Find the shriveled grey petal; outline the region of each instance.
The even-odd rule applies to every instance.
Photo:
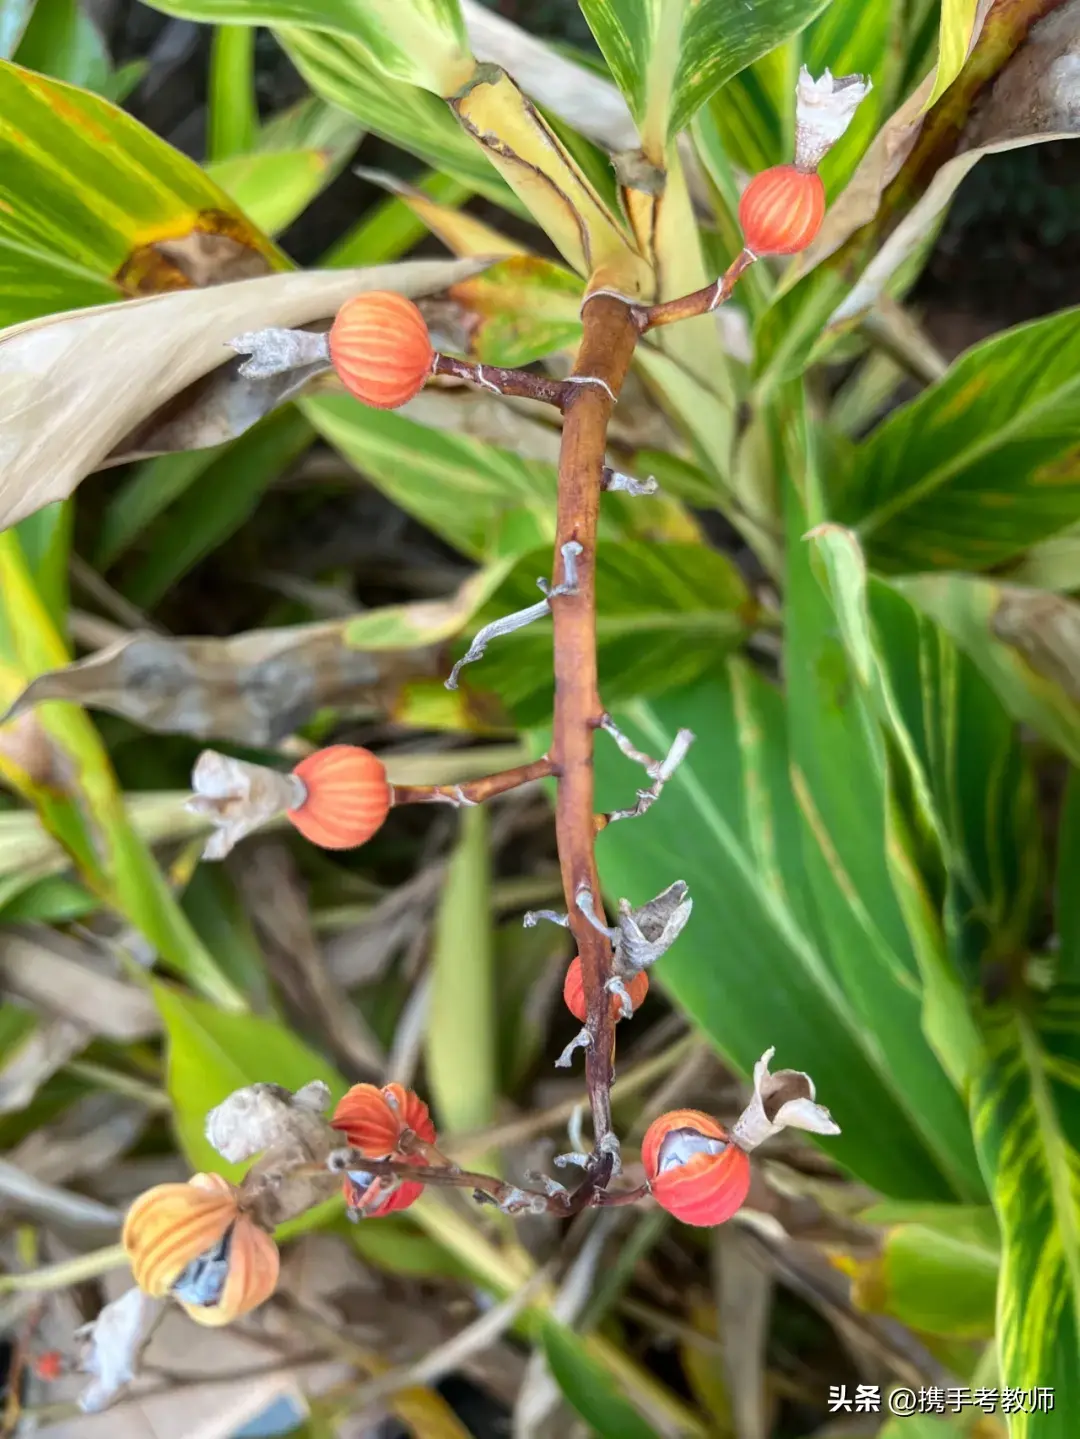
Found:
[[[108,1407],[124,1388],[136,1378],[139,1354],[162,1307],[162,1301],[153,1299],[136,1287],[105,1306],[94,1321],[77,1332],[76,1337],[82,1347],[80,1370],[93,1377],[79,1399],[80,1408],[86,1413],[96,1413]]]

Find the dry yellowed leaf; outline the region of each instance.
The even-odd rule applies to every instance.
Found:
[[[161,409],[216,370],[226,370],[229,386],[260,386],[266,382],[242,380],[237,374],[241,361],[227,346],[233,335],[267,326],[299,327],[330,318],[349,296],[363,290],[392,289],[414,297],[433,294],[477,272],[481,261],[413,261],[367,269],[280,273],[197,290],[186,290],[43,317],[12,327],[0,336],[0,412],[6,417],[0,436],[0,525],[9,526],[47,504],[68,496],[85,476],[106,461],[126,437],[149,425]],[[282,398],[273,392],[259,413],[264,413]],[[168,420],[174,424],[183,405],[173,404]]]

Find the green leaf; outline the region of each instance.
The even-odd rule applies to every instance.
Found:
[[[608,704],[617,705],[687,684],[715,665],[718,656],[735,648],[753,623],[754,606],[740,575],[728,558],[709,547],[623,541],[606,543],[598,549],[596,566],[598,659],[602,691]],[[548,721],[553,701],[551,621],[542,620],[493,642],[484,660],[462,671],[462,685],[495,696],[524,728]],[[478,616],[474,629],[496,617],[536,602],[535,579],[550,562],[550,552],[541,551],[526,555]]]
[[[894,702],[926,792],[926,801],[938,819],[937,838],[947,876],[944,904],[945,925],[954,958],[972,990],[979,984],[983,963],[1004,961],[1027,946],[1030,929],[1043,909],[1042,828],[1028,753],[1002,703],[971,660],[958,649],[949,636],[885,582],[873,582],[870,603],[880,652],[887,669]]]
[[[988,1008],[982,1019],[988,1058],[971,1097],[972,1125],[1002,1232],[1003,1260],[998,1305],[998,1338],[1002,1384],[1025,1390],[1047,1385],[1055,1392],[1052,1414],[1015,1413],[1009,1421],[1011,1439],[1062,1439],[1071,1434],[1080,1393],[1080,1008],[1080,988],[1062,986],[1044,1001],[1018,991],[1015,1003],[1003,1002]]]
[[[160,520],[156,532],[142,551],[138,565],[125,577],[122,588],[126,597],[141,608],[151,608],[197,563],[235,533],[249,519],[270,483],[312,444],[313,434],[308,420],[292,405],[273,412],[224,449],[196,453],[209,461],[203,466],[166,465],[163,473],[172,477],[182,470],[190,484]],[[170,455],[142,466],[128,483],[146,498],[158,472],[153,467],[175,458]]]
[[[343,395],[325,395],[302,401],[302,410],[321,435],[394,502],[465,555],[479,562],[520,555],[555,540],[556,465],[526,458],[513,451],[459,433],[433,429],[402,414],[376,410]],[[604,541],[640,535],[666,537],[675,525],[668,500],[605,495],[599,530]]]
[[[653,163],[661,163],[668,141],[686,125],[695,111],[730,78],[801,29],[826,6],[829,0],[757,0],[749,6],[734,0],[581,0],[581,7],[641,129],[644,150]]]
[[[207,159],[213,162],[244,154],[253,148],[259,120],[255,91],[254,59],[255,31],[244,25],[219,25],[215,29],[211,45],[207,123]]]
[[[895,1225],[886,1232],[880,1256],[854,1264],[853,1300],[857,1307],[871,1313],[887,1314],[919,1332],[959,1339],[989,1339],[994,1336],[1000,1257],[996,1226],[988,1243],[980,1232],[963,1236],[925,1223],[913,1222]]]
[[[470,317],[469,350],[481,363],[513,367],[524,366],[555,352],[576,346],[582,335],[580,312],[583,291],[582,280],[563,268],[539,257],[520,255],[499,262],[478,275],[451,288],[452,297],[467,308]]]
[[[960,73],[964,65],[974,29],[979,0],[942,0],[939,27],[938,60],[933,90],[926,104],[927,110],[940,98]]]
[[[590,1355],[580,1338],[558,1321],[545,1316],[541,1328],[544,1351],[551,1373],[566,1399],[588,1424],[593,1432],[605,1439],[657,1439],[656,1433],[617,1388],[610,1373]]]
[[[788,557],[785,617],[785,657],[793,784],[802,816],[806,861],[821,926],[827,935],[835,972],[931,1146],[962,1197],[978,1197],[982,1187],[960,1098],[946,1075],[960,1088],[969,1079],[975,1040],[957,976],[948,962],[943,935],[895,804],[895,766],[889,751],[890,700],[883,688],[870,631],[862,559],[850,536],[826,526],[802,540],[806,516],[792,489],[788,496]],[[813,559],[821,560],[823,584],[814,573]]]
[[[196,240],[203,253],[227,249],[232,264],[245,262],[257,272],[287,266],[284,257],[250,223],[228,197],[195,164],[110,103],[88,93],[0,61],[0,322],[5,326],[60,310],[94,305],[188,283],[182,268],[186,249]]]
[[[855,528],[873,564],[889,572],[955,568],[984,569],[1002,562],[1080,518],[1080,455],[1075,438],[1080,421],[1080,310],[1073,309],[1011,330],[969,350],[940,381],[893,415],[855,451],[854,465],[832,501],[835,517]]]
[[[1076,768],[1070,766],[1058,830],[1058,860],[1055,890],[1055,915],[1059,942],[1057,971],[1061,981],[1080,986],[1080,886],[1076,882],[1076,876],[1080,871],[1080,777]]]
[[[894,581],[895,588],[940,625],[977,666],[1010,714],[1028,726],[1080,765],[1080,690],[1076,679],[1080,637],[1080,606],[1054,595],[963,575],[929,575]]]
[[[155,982],[152,993],[161,1014],[167,1037],[166,1080],[180,1145],[195,1171],[217,1171],[236,1183],[248,1166],[228,1164],[207,1141],[204,1131],[207,1113],[238,1089],[257,1082],[278,1084],[294,1091],[316,1079],[327,1083],[335,1103],[348,1087],[323,1056],[310,1049],[289,1030],[271,1020],[249,1014],[229,1014],[169,986]]]
[[[339,165],[334,154],[324,149],[309,148],[296,150],[276,149],[235,156],[207,166],[207,172],[267,234],[278,234],[294,221],[334,177]]]
[[[935,1066],[912,1018],[913,998],[895,1007],[896,986],[886,983],[864,947],[854,950],[841,972],[814,909],[798,805],[789,778],[790,755],[783,701],[778,692],[743,662],[732,660],[721,674],[686,690],[616,711],[616,720],[640,748],[653,755],[664,755],[680,727],[689,727],[698,738],[659,801],[639,820],[611,826],[598,839],[597,856],[607,893],[640,904],[679,877],[687,882],[695,906],[693,920],[653,974],[730,1063],[747,1075],[766,1048],[776,1046],[776,1064],[807,1070],[843,1132],[823,1142],[830,1156],[879,1192],[904,1199],[945,1200],[955,1197],[957,1160],[965,1171],[964,1190],[977,1188],[977,1177],[967,1178],[970,1139],[955,1097],[938,1075],[933,1113],[920,1112],[913,1097],[898,1083],[882,1047],[882,1033],[898,1023],[905,1041],[923,1052],[931,1079]],[[612,746],[598,742],[596,760],[600,808],[624,807],[641,777]],[[859,1002],[870,986],[888,1005],[869,1027]],[[859,989],[847,992],[853,970]]]
[[[426,1027],[426,1068],[439,1129],[454,1131],[476,1130],[493,1122],[497,1098],[495,1036],[498,1021],[494,1001],[494,948],[490,889],[488,817],[482,806],[462,811],[458,838],[446,875],[436,916],[431,959],[431,988]]]
[[[503,206],[523,215],[527,213],[481,150],[461,129],[447,105],[424,89],[393,80],[378,71],[362,43],[346,36],[285,26],[276,32],[277,38],[311,89],[355,118],[375,134],[417,156],[430,165]]]
[[[361,6],[348,0],[154,0],[155,8],[188,19],[215,22],[230,21],[246,26],[293,26],[345,36],[366,52],[373,67],[392,80],[418,86],[440,95],[452,95],[468,78],[473,66],[458,0],[365,0]]]
[[[14,57],[19,65],[102,94],[108,89],[111,67],[108,52],[101,34],[78,0],[38,0]]]
[[[68,767],[68,788],[74,790],[74,798],[57,801],[47,788],[30,793],[43,825],[69,847],[87,883],[140,931],[167,966],[225,1009],[241,1010],[243,1002],[188,924],[146,844],[131,823],[107,753],[88,716],[75,704],[58,703],[43,707],[38,718]],[[0,646],[8,663],[0,668],[2,680],[24,686],[32,677],[68,662],[68,652],[31,580],[16,534],[10,530],[0,534]],[[81,810],[82,825],[72,822]]]

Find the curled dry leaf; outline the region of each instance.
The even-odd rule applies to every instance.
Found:
[[[460,0],[472,51],[478,61],[495,64],[514,76],[524,92],[607,151],[616,152],[637,148],[641,141],[623,96],[615,86],[595,73],[572,62],[543,42],[474,0]]]
[[[280,401],[282,377],[246,381],[239,377],[240,362],[228,349],[228,340],[241,333],[270,325],[294,328],[329,319],[346,299],[361,290],[394,289],[414,297],[438,292],[482,267],[477,261],[415,261],[369,269],[275,274],[199,290],[184,290],[111,305],[51,315],[13,327],[0,336],[0,411],[8,416],[0,443],[0,525],[8,526],[49,503],[69,496],[82,478],[108,460],[133,451],[146,452],[146,436],[168,403],[170,427],[182,427],[185,449],[216,443],[221,439],[220,410],[237,386],[265,388],[245,398],[248,425]],[[209,389],[200,383],[219,369],[225,371]]]
[[[775,1052],[771,1047],[754,1066],[754,1096],[731,1130],[731,1138],[744,1150],[749,1151],[788,1126],[819,1134],[836,1135],[841,1131],[827,1109],[815,1102],[815,1087],[809,1076],[801,1071],[782,1070],[770,1075],[769,1064]]]
[[[163,1306],[163,1301],[153,1299],[135,1286],[118,1299],[105,1306],[94,1321],[79,1331],[76,1336],[81,1348],[79,1367],[82,1372],[92,1376],[91,1382],[80,1396],[79,1404],[84,1413],[97,1413],[106,1408],[137,1375],[139,1353],[149,1338],[152,1327]]]
[[[252,631],[225,639],[167,638],[151,633],[136,633],[66,667],[38,676],[19,696],[2,720],[11,721],[42,701],[61,699],[123,715],[149,730],[267,745],[284,737],[322,706],[340,704],[386,712],[406,680],[436,674],[436,653],[431,649],[369,653],[345,643],[348,620]]]
[[[296,776],[207,750],[199,756],[192,774],[193,795],[184,806],[190,812],[206,817],[214,827],[203,849],[202,859],[222,860],[241,839],[285,811],[299,808],[307,796],[303,784]]]
[[[464,89],[450,103],[464,128],[484,150],[490,160],[535,215],[568,262],[595,287],[612,287],[635,299],[650,299],[654,281],[650,270],[629,239],[620,219],[614,215],[534,106],[505,72],[491,64],[480,64]]]

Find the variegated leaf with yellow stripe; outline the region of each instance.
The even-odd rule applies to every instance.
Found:
[[[422,87],[439,95],[451,95],[469,76],[473,65],[458,0],[364,0],[360,5],[351,0],[154,0],[155,8],[188,19],[207,22],[276,26],[284,25],[345,35],[361,44],[373,64],[389,78]]]
[[[1080,1015],[1080,989],[1063,986],[1042,1003],[1014,979],[1015,999],[988,1005],[981,1021],[986,1043],[986,1065],[974,1088],[971,1106],[973,1130],[1001,1228],[1003,1253],[998,1299],[998,1336],[1002,1385],[1020,1391],[1053,1390],[1053,1411],[1038,1412],[1036,1399],[1023,1400],[1009,1419],[1010,1439],[1060,1439],[1074,1433],[1080,1396]]]

